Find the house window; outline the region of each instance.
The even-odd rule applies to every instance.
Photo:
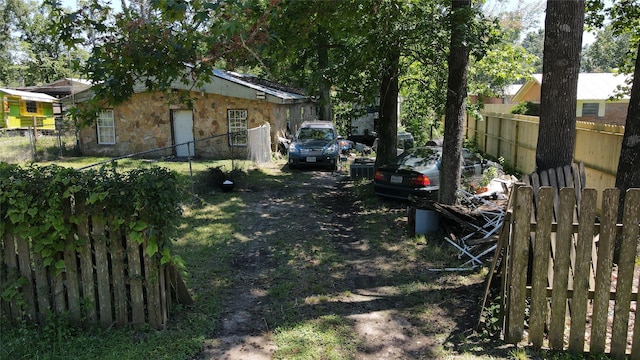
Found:
[[[20,103],[20,110],[21,114],[30,114],[28,115],[35,114],[41,114],[41,107],[39,103],[35,101],[29,100],[21,100]]]
[[[28,113],[38,113],[37,103],[34,101],[25,101],[25,106],[27,114]]]
[[[114,115],[113,110],[105,110],[100,113],[97,122],[97,132],[98,144],[115,144],[115,130]]]
[[[599,112],[599,103],[583,103],[582,106],[582,116],[598,116]]]
[[[248,127],[247,116],[247,110],[228,110],[229,138],[229,144],[232,146],[247,146],[247,131]]]

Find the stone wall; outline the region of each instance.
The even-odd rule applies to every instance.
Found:
[[[272,131],[272,147],[275,151],[275,136],[280,131],[286,130],[287,120],[287,111],[292,118],[302,113],[310,118],[314,113],[313,103],[297,104],[276,104],[263,100],[226,97],[221,95],[193,92],[189,94],[193,100],[191,106],[183,102],[169,101],[179,93],[152,92],[136,94],[126,102],[114,108],[114,115],[116,138],[116,145],[98,145],[97,140],[97,131],[95,125],[81,130],[81,144],[83,153],[87,155],[110,156],[121,156],[166,147],[173,144],[171,110],[193,109],[193,127],[196,157],[219,159],[234,158],[246,158],[246,146],[229,146],[228,131],[227,110],[247,110],[248,120],[248,128],[258,127],[266,122],[270,123]],[[147,154],[144,157],[160,157],[174,154],[173,148]],[[305,110],[301,111],[302,106]]]

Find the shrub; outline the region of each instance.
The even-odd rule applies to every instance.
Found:
[[[517,114],[535,116],[540,116],[540,105],[538,104],[533,103],[529,101],[525,101],[527,102],[521,102],[513,107],[511,111],[512,114]]]

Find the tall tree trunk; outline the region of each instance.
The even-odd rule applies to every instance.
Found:
[[[471,0],[452,0],[450,52],[448,59],[448,76],[446,102],[444,136],[439,198],[440,202],[447,204],[454,204],[456,200],[456,192],[460,185],[461,170],[460,166],[461,152],[463,137],[463,130],[467,93],[467,84],[469,52],[465,39],[469,22]]]
[[[574,156],[577,95],[577,88],[583,32],[585,9],[585,0],[548,0],[546,12],[544,48],[539,131],[536,152],[536,170],[540,171],[561,166],[570,165]]]
[[[629,188],[636,187],[640,187],[640,43],[637,50],[633,80],[629,104],[618,167],[616,177],[616,187],[621,190],[621,194],[618,215],[622,214],[625,193]]]
[[[330,121],[333,120],[331,108],[330,90],[326,74],[328,70],[329,59],[328,58],[328,49],[327,38],[324,29],[318,29],[318,68],[320,76],[319,82],[319,90],[320,94],[319,103],[319,114],[318,119]]]
[[[388,56],[381,83],[380,92],[380,99],[378,129],[378,142],[376,156],[376,166],[387,163],[396,158],[398,113],[397,114],[398,98],[398,84],[399,52],[397,48],[395,49],[389,49]]]

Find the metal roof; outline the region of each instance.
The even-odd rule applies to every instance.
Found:
[[[626,76],[622,74],[606,73],[580,73],[578,78],[577,99],[582,101],[587,100],[606,100],[613,96],[617,93],[618,86],[625,86]],[[542,74],[533,74],[532,77],[538,84],[542,85]],[[629,99],[629,94],[624,94],[623,99]]]
[[[300,99],[305,99],[309,96],[293,92],[294,89],[286,90],[280,85],[272,82],[266,82],[254,76],[221,70],[219,69],[214,69],[214,75],[218,77],[265,93],[282,99],[289,99],[293,100]]]
[[[33,92],[1,88],[0,87],[0,91],[13,96],[18,96],[25,100],[43,102],[53,103],[58,101],[58,99],[52,96],[46,94]]]

